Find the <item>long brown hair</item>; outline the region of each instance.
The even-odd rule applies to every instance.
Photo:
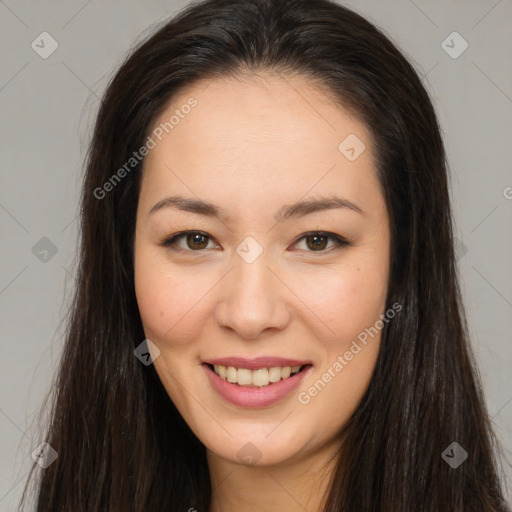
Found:
[[[384,328],[379,356],[369,388],[345,429],[345,440],[331,481],[325,512],[499,511],[505,507],[497,469],[496,445],[470,349],[457,277],[445,153],[434,108],[415,70],[386,36],[361,16],[329,0],[209,0],[191,5],[169,21],[130,54],[111,81],[103,97],[87,159],[81,202],[81,239],[76,284],[59,371],[54,386],[53,407],[45,439],[58,453],[58,458],[45,470],[38,469],[37,512],[103,512],[208,510],[211,487],[204,446],[189,429],[165,391],[152,365],[142,365],[132,352],[145,339],[134,292],[133,265],[134,230],[143,159],[103,194],[97,193],[142,145],[152,124],[176,93],[198,79],[264,70],[300,74],[323,86],[338,103],[351,110],[370,130],[375,146],[377,167],[390,218],[392,241],[388,304],[400,303],[404,310]],[[441,455],[454,441],[469,454],[456,470]]]

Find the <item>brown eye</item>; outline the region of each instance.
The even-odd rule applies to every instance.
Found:
[[[196,252],[201,252],[202,250],[207,248],[208,244],[211,240],[211,237],[201,232],[195,231],[187,231],[178,233],[163,241],[161,245],[181,251]],[[185,244],[181,243],[183,238]]]
[[[308,247],[309,248],[314,251],[318,250],[322,250],[326,248],[328,241],[328,237],[321,235],[316,234],[314,235],[309,235],[305,237],[306,243]]]
[[[300,249],[309,252],[323,252],[327,253],[337,248],[341,248],[350,245],[348,241],[339,235],[333,233],[323,232],[309,232],[311,233],[306,233],[297,241],[295,245],[305,242],[305,249]],[[328,242],[332,242],[330,246]]]
[[[189,233],[186,237],[186,241],[189,248],[194,249],[205,249],[208,244],[208,237],[199,233]]]

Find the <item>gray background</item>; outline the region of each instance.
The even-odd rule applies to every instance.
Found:
[[[31,462],[31,452],[41,443],[38,412],[42,408],[43,419],[49,407],[41,407],[54,375],[62,345],[62,327],[71,290],[77,246],[77,207],[82,163],[99,100],[107,82],[131,46],[187,2],[167,0],[53,1],[0,0],[0,70],[1,154],[0,221],[2,240],[0,283],[1,342],[0,379],[0,512],[14,511]],[[512,181],[510,143],[512,131],[511,0],[434,1],[420,0],[363,0],[344,3],[381,27],[412,61],[433,98],[444,134],[452,176],[452,193],[459,241],[458,260],[475,352],[480,365],[489,410],[508,459],[504,466],[510,478],[512,455],[512,343]],[[58,42],[57,50],[44,60],[30,46],[44,30]],[[457,58],[452,58],[445,50],[457,53],[463,48],[462,40],[446,37],[456,30],[470,46]],[[49,238],[58,252],[41,252],[51,246],[43,237]]]

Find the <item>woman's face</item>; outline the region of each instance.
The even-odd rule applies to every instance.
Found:
[[[154,362],[160,380],[188,425],[213,455],[241,464],[284,464],[323,453],[332,453],[339,442],[339,432],[356,409],[369,384],[378,354],[388,281],[390,241],[387,210],[377,177],[366,127],[334,104],[303,77],[260,76],[241,81],[229,78],[198,82],[179,94],[157,120],[145,162],[137,215],[135,246],[135,277],[136,295],[146,337],[161,350]],[[163,243],[179,232],[190,232],[167,244]]]

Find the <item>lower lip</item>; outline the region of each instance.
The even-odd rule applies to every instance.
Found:
[[[302,380],[309,372],[313,366],[308,367],[288,378],[261,388],[255,387],[241,386],[237,384],[230,383],[219,376],[206,364],[201,364],[206,372],[212,386],[225,400],[235,405],[243,407],[266,407],[274,404],[281,400],[297,388]]]

